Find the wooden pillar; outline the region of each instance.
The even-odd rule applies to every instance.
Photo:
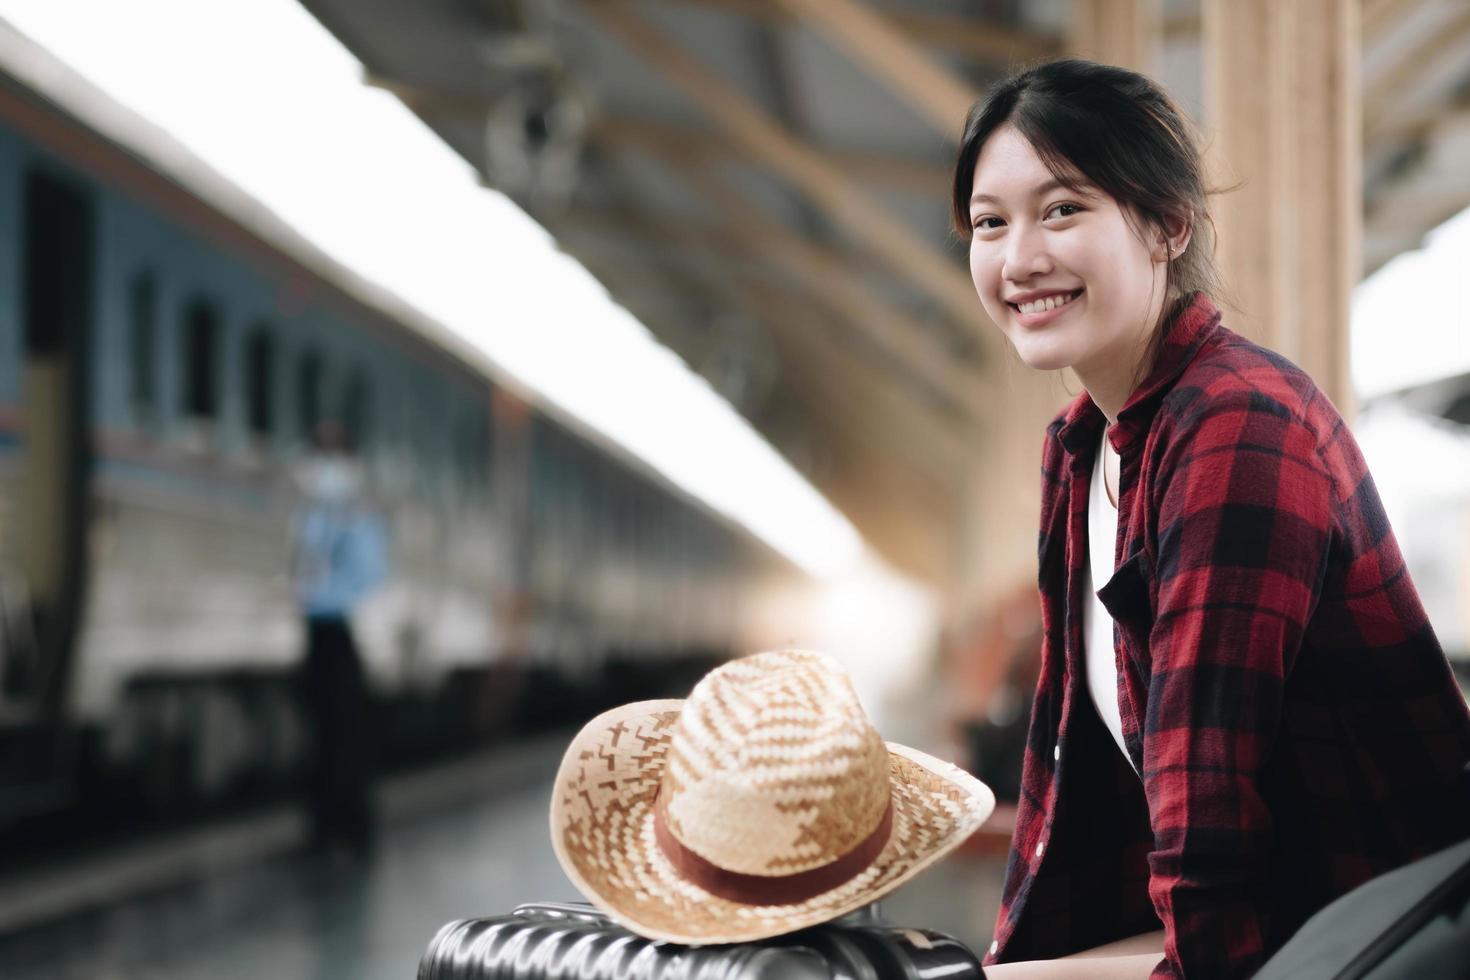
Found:
[[[1037,581],[1037,541],[1041,487],[1041,453],[1047,426],[1057,411],[1082,388],[1070,373],[1036,371],[1024,365],[1014,353],[1009,353],[994,374],[993,419],[974,461],[958,551],[964,562],[955,575],[956,592],[947,596],[952,627],[967,624],[976,612],[986,610],[1024,584]]]
[[[1205,111],[1212,178],[1217,185],[1241,187],[1212,201],[1219,236],[1218,257],[1226,285],[1241,311],[1225,311],[1231,328],[1277,350],[1305,369],[1347,418],[1354,410],[1348,362],[1351,291],[1361,273],[1360,13],[1358,0],[1204,0]]]
[[[1067,40],[1069,52],[1077,56],[1103,63],[1115,65],[1152,75],[1158,70],[1162,37],[1161,0],[1074,0],[1072,17],[1068,25]]]

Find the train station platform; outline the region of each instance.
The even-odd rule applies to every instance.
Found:
[[[228,980],[269,977],[279,980],[411,980],[426,943],[451,919],[508,912],[521,901],[578,899],[552,854],[546,813],[552,775],[571,732],[541,738],[379,783],[380,838],[376,858],[364,867],[341,867],[303,856],[304,820],[290,807],[20,875],[0,876],[0,976],[10,980]],[[893,921],[943,930],[981,950],[988,944],[999,897],[1005,856],[970,847],[935,867],[884,901],[883,913]]]

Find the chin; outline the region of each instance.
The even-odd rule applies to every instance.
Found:
[[[1018,356],[1028,368],[1038,371],[1052,371],[1065,369],[1073,366],[1075,359],[1071,350],[1051,344],[1035,343],[1036,338],[1023,338],[1021,343],[1012,342]]]

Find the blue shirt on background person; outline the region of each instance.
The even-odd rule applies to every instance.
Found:
[[[293,587],[298,607],[307,618],[349,618],[355,608],[384,582],[388,572],[386,532],[382,519],[357,499],[357,477],[352,465],[343,459],[328,458],[315,461],[308,467],[301,481],[308,496],[299,506],[292,525]]]

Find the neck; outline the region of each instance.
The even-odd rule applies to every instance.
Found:
[[[1162,297],[1144,322],[1149,324],[1149,338],[1145,340],[1141,354],[1135,349],[1121,356],[1115,355],[1112,359],[1100,358],[1093,364],[1073,366],[1079,379],[1094,402],[1107,418],[1109,424],[1115,424],[1122,409],[1147,374],[1156,353],[1155,345],[1164,311]]]
[[[1118,390],[1111,392],[1105,392],[1102,386],[1087,383],[1083,378],[1085,388],[1093,401],[1104,414],[1109,425],[1116,424],[1119,413],[1131,391],[1125,393]]]

